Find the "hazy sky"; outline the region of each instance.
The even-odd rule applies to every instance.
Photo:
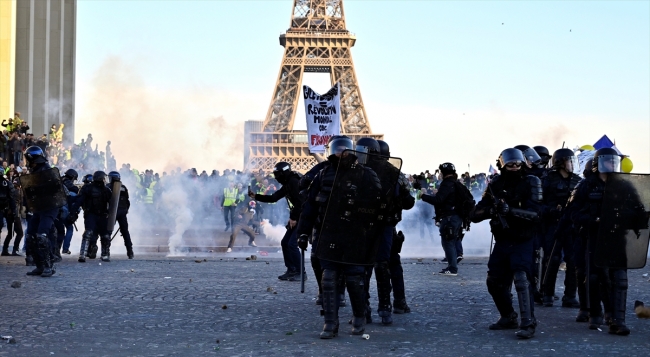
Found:
[[[368,117],[375,133],[384,133],[394,155],[403,157],[406,172],[437,168],[440,163],[451,160],[461,170],[471,163],[471,172],[486,171],[502,149],[520,144],[547,146],[552,152],[564,143],[570,147],[592,144],[606,133],[635,164],[635,172],[650,172],[650,1],[535,1],[474,2],[470,1],[344,1],[347,27],[358,39],[352,53]],[[244,120],[265,118],[283,53],[277,37],[289,27],[293,1],[117,1],[79,0],[77,16],[77,142],[91,131],[99,143],[111,139],[118,162],[129,161],[140,168],[196,167],[200,170],[232,168],[243,168],[242,134]],[[309,74],[303,82],[324,93],[329,87],[329,74]],[[295,129],[305,128],[304,108],[299,107]]]

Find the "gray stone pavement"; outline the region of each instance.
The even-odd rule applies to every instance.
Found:
[[[258,256],[258,260],[247,262],[243,253],[236,255],[217,253],[168,258],[163,255],[137,256],[134,261],[115,255],[112,262],[99,264],[97,260],[82,264],[76,262],[76,255],[66,256],[53,278],[27,277],[23,258],[0,257],[0,335],[15,337],[15,345],[0,341],[0,356],[179,356],[202,355],[231,356],[536,356],[601,356],[614,354],[622,356],[648,356],[650,347],[650,320],[638,320],[632,311],[633,299],[650,301],[650,283],[644,275],[649,269],[631,271],[627,319],[633,334],[627,337],[613,336],[604,331],[589,331],[586,324],[574,322],[577,310],[558,307],[548,308],[535,307],[539,323],[535,338],[527,341],[517,340],[513,331],[489,331],[486,326],[499,318],[485,287],[486,258],[467,258],[461,263],[459,277],[447,277],[436,274],[444,265],[432,259],[404,259],[407,297],[413,313],[394,316],[394,324],[388,327],[375,323],[367,325],[368,341],[349,334],[347,319],[352,314],[349,306],[341,309],[341,333],[335,340],[321,340],[317,337],[324,323],[314,300],[318,290],[311,271],[305,294],[299,294],[299,283],[278,281],[277,276],[285,270],[279,254],[273,251],[268,257]],[[10,286],[15,281],[23,283],[18,289]],[[375,295],[374,281],[370,291]]]

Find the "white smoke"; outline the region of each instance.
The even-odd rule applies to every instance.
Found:
[[[179,249],[183,244],[183,235],[192,223],[193,217],[192,211],[188,207],[190,202],[186,191],[179,185],[171,185],[164,191],[161,197],[161,206],[169,212],[172,217],[174,217],[174,225],[173,234],[168,238],[169,254],[166,256],[177,256],[185,254]]]
[[[262,223],[262,229],[263,233],[266,237],[266,238],[275,243],[281,244],[280,243],[286,232],[286,228],[281,225],[274,225],[270,224],[268,219],[264,219]]]

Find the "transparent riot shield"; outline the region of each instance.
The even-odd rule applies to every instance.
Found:
[[[387,195],[395,193],[401,166],[401,159],[395,158],[386,159],[376,155],[346,149],[337,167],[331,166],[326,170],[337,170],[325,210],[318,240],[317,253],[317,258],[342,263],[360,265],[372,265],[376,257],[379,240],[379,233],[378,229],[385,214]],[[363,160],[366,164],[350,164],[350,155],[354,155]],[[379,174],[369,168],[371,164],[378,167]],[[382,181],[380,175],[384,176]]]
[[[601,210],[600,223],[595,252],[595,264],[600,267],[627,269],[637,269],[645,267],[648,250],[648,244],[650,240],[649,220],[650,202],[650,175],[613,173],[608,176],[605,188]]]
[[[116,222],[116,218],[119,201],[122,186],[121,181],[114,178],[112,178],[109,186],[112,191],[112,195],[109,203],[107,227],[107,232],[112,232],[114,228]]]
[[[67,198],[64,190],[58,168],[52,168],[47,170],[20,176],[19,181],[24,193],[25,200],[28,207],[32,212],[41,212],[62,207],[67,204]]]

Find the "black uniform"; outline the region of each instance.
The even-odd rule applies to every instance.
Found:
[[[300,176],[293,171],[286,181],[281,183],[282,187],[271,195],[266,195],[254,194],[254,201],[269,203],[274,203],[286,197],[290,208],[290,220],[298,221],[302,210],[303,200],[300,194]],[[282,280],[287,280],[300,274],[300,254],[297,243],[296,226],[292,227],[287,223],[287,230],[281,242],[284,260],[287,272],[279,277]]]
[[[533,336],[537,322],[534,315],[532,272],[534,225],[532,221],[515,214],[514,209],[529,211],[534,216],[539,213],[542,199],[541,182],[536,176],[525,176],[522,172],[502,170],[502,174],[494,178],[469,217],[476,223],[489,218],[491,228],[494,238],[495,244],[488,263],[487,287],[501,316],[498,322],[490,326],[490,329],[517,328],[517,315],[513,310],[510,289],[513,277],[518,297],[521,319],[517,336],[521,338],[529,338]]]
[[[316,251],[324,271],[322,275],[323,303],[325,322],[321,338],[332,338],[338,334],[338,292],[337,275],[341,272],[345,275],[346,283],[354,316],[352,334],[358,335],[364,333],[366,306],[364,295],[364,266],[371,266],[375,261],[377,249],[377,235],[372,229],[378,218],[380,204],[381,186],[376,174],[370,169],[356,164],[356,155],[348,154],[338,165],[326,167],[316,176],[309,189],[309,193],[299,220],[297,231],[301,237],[309,236],[317,222],[322,222],[322,229],[318,233]]]
[[[4,219],[8,222],[14,222],[17,215],[15,200],[16,196],[16,191],[11,181],[3,176],[0,179],[0,229],[1,231]],[[8,248],[11,238],[11,232],[13,228],[10,231],[8,223],[8,233],[3,245],[2,256],[9,256]],[[14,245],[13,252],[16,256],[19,245],[19,240],[18,238]]]
[[[565,208],[571,193],[582,179],[577,175],[570,172],[565,179],[559,170],[551,170],[542,181],[542,186],[544,194],[544,206],[543,210],[544,222],[543,230],[545,234],[543,244],[545,255],[543,275],[543,300],[544,306],[552,306],[555,292],[555,285],[560,264],[563,257],[567,267],[564,281],[565,289],[561,304],[565,307],[580,307],[576,297],[576,267],[573,249],[574,241],[571,230],[565,230],[556,236],[558,222]]]
[[[599,232],[602,202],[605,189],[605,184],[597,173],[589,176],[578,185],[571,197],[571,217],[575,226],[579,226],[586,231],[586,262],[589,284],[589,318],[590,328],[594,329],[603,323],[603,309],[600,302],[603,302],[606,317],[611,317],[610,326],[610,333],[625,335],[629,334],[629,330],[625,325],[626,300],[628,287],[627,269],[602,268],[595,265],[594,253]]]
[[[132,247],[133,246],[129,230],[127,216],[130,206],[129,193],[127,188],[122,182],[120,190],[120,194],[118,204],[116,220],[119,225],[120,234],[122,235],[127,252],[128,259],[132,259],[134,255]],[[106,186],[110,189],[110,184]]]
[[[85,230],[83,234],[79,259],[79,262],[85,262],[86,257],[93,259],[95,258],[96,248],[89,249],[96,246],[98,234],[100,238],[102,247],[102,256],[105,256],[110,245],[111,232],[107,232],[107,223],[109,203],[112,195],[111,190],[102,182],[93,181],[92,183],[83,186],[78,197],[84,211],[84,224]]]

